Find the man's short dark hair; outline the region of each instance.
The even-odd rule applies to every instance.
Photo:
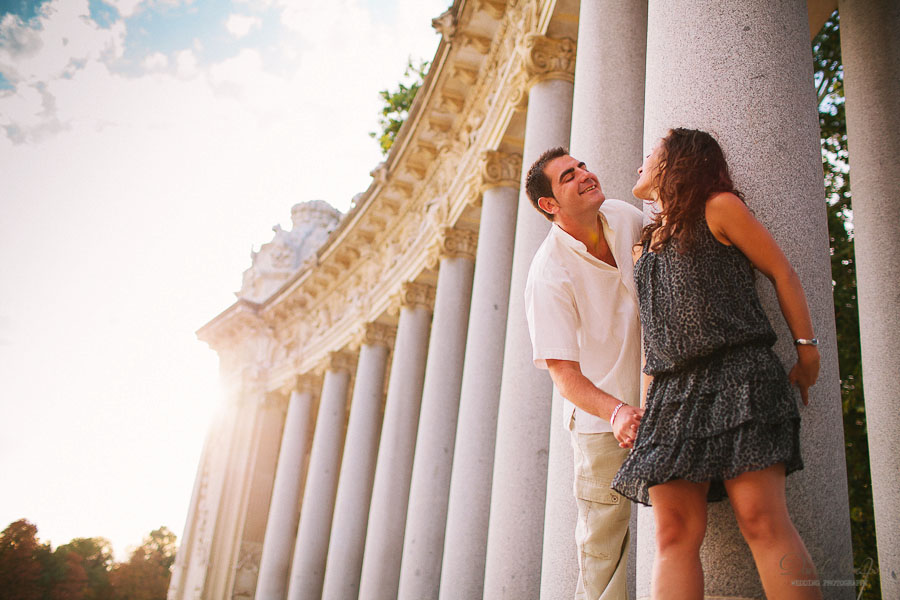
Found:
[[[527,174],[525,184],[526,192],[534,207],[549,220],[554,221],[553,215],[546,212],[539,206],[539,199],[542,197],[554,197],[552,190],[551,183],[544,171],[547,164],[551,161],[555,159],[569,154],[568,149],[561,147],[554,147],[543,152],[537,160],[530,167]]]

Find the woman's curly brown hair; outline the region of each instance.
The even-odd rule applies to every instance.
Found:
[[[644,245],[647,240],[653,240],[654,232],[660,230],[649,249],[657,251],[670,241],[674,242],[679,253],[683,253],[691,249],[697,237],[697,225],[704,212],[707,200],[718,193],[729,192],[744,200],[743,196],[734,186],[724,154],[719,144],[708,132],[675,127],[662,139],[659,161],[651,179],[651,184],[658,194],[660,211],[654,215],[650,223],[643,229],[640,245]]]

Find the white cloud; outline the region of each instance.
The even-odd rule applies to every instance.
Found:
[[[261,28],[262,22],[259,17],[243,15],[233,14],[229,16],[225,26],[233,36],[239,39],[249,34],[251,30]]]
[[[195,54],[190,50],[184,50],[177,53],[175,58],[176,64],[176,72],[179,77],[183,79],[195,77],[199,73],[198,62]]]
[[[160,52],[154,52],[143,59],[142,64],[147,71],[152,71],[165,69],[168,65],[168,58]]]

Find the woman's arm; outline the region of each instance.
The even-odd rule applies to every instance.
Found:
[[[641,377],[641,387],[640,404],[641,408],[646,408],[647,391],[653,378],[651,375],[645,374],[643,370],[646,364],[646,351],[643,344],[643,335],[641,335],[641,345],[642,355],[640,379]],[[643,253],[643,248],[638,245],[633,247],[632,251],[633,263],[636,264],[638,260]]]
[[[735,194],[723,193],[710,198],[706,206],[706,218],[713,235],[722,243],[735,246],[743,252],[755,267],[773,283],[782,313],[794,339],[815,337],[807,302],[799,278],[775,240],[768,231],[752,214],[744,203]],[[799,387],[804,404],[808,404],[808,388],[814,384],[818,376],[820,361],[818,349],[814,346],[798,345],[796,349],[798,358],[789,375],[790,382]]]

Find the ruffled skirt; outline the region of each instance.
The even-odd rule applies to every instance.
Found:
[[[708,359],[678,371],[655,376],[649,388],[646,409],[632,450],[612,482],[613,489],[630,499],[649,505],[649,487],[677,479],[711,483],[707,499],[711,502],[726,498],[724,482],[748,471],[758,470],[783,462],[788,474],[803,468],[799,438],[800,418],[794,391],[778,358],[768,346],[744,346],[725,350]]]

